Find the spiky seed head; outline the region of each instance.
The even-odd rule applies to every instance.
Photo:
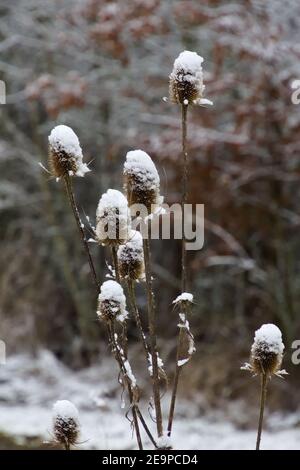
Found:
[[[104,245],[117,246],[123,243],[128,239],[130,228],[130,213],[128,207],[127,199],[125,197],[119,190],[110,189],[102,195],[99,201],[96,213],[96,234],[98,242]]]
[[[279,328],[273,324],[263,324],[255,333],[254,341],[251,349],[250,364],[253,371],[257,374],[265,374],[268,376],[275,374],[279,371],[282,363],[284,347],[282,340],[282,334]]]
[[[58,178],[69,176],[84,176],[86,172],[90,171],[87,165],[83,163],[83,156],[81,147],[78,138],[74,132],[70,127],[63,125],[59,125],[52,130],[48,138],[49,146],[49,165],[52,175]]]
[[[67,400],[59,400],[54,404],[53,409],[53,432],[55,440],[66,448],[69,449],[73,445],[75,445],[78,441],[79,436],[80,432],[80,427],[78,410],[73,403]]]
[[[121,323],[125,321],[127,317],[126,304],[126,300],[122,286],[117,282],[112,280],[108,280],[103,283],[101,287],[100,292],[98,299],[98,303],[97,314],[99,319],[110,322],[116,319]]]
[[[143,241],[141,233],[135,230],[131,230],[128,241],[123,245],[120,246],[117,253],[118,258],[118,262],[120,275],[122,279],[127,279],[133,281],[140,280],[144,278],[144,264],[143,245]]]
[[[203,83],[203,75],[202,66],[203,58],[195,52],[187,51],[183,51],[174,62],[173,70],[169,78],[169,95],[172,102],[179,104],[194,104],[198,102],[202,99],[205,87]]]
[[[154,211],[155,207],[160,205],[162,202],[162,198],[160,195],[160,179],[156,168],[150,156],[145,152],[141,150],[135,150],[127,152],[126,159],[124,166],[124,184],[129,206],[137,205],[141,205],[145,207],[148,214],[150,214]]]

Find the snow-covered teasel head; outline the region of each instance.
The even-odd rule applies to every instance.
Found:
[[[126,279],[133,281],[142,280],[144,277],[144,262],[143,245],[143,241],[141,233],[132,229],[129,234],[128,240],[125,244],[120,246],[117,253],[118,259],[119,270],[121,278]]]
[[[108,280],[102,284],[98,298],[98,305],[97,314],[100,319],[107,321],[117,320],[122,323],[126,320],[128,314],[126,310],[126,300],[122,286],[117,282],[113,280]]]
[[[280,369],[282,362],[284,349],[284,345],[282,341],[282,334],[279,328],[273,324],[263,324],[255,333],[254,341],[251,348],[250,364],[246,364],[243,368],[251,371],[257,374],[264,374],[270,377],[273,374],[280,376],[286,374],[286,371]]]
[[[83,161],[83,156],[82,151],[78,137],[70,127],[63,125],[57,125],[51,132],[48,138],[49,146],[49,165],[51,173],[56,177],[59,178],[67,176],[78,176],[83,177],[86,173],[90,171],[87,165]]]
[[[124,174],[125,188],[129,206],[136,205],[143,205],[147,210],[148,214],[153,213],[156,207],[162,203],[163,199],[160,195],[160,179],[156,168],[150,156],[145,152],[141,150],[135,150],[127,152],[126,159],[124,166]]]
[[[112,189],[108,189],[108,191],[102,195],[99,201],[96,213],[96,219],[97,223],[96,228],[96,233],[97,239],[101,244],[106,245],[115,246],[123,243],[128,239],[130,227],[130,215],[126,198],[120,191]]]
[[[182,51],[174,62],[173,69],[169,77],[169,93],[170,99],[173,103],[186,105],[191,104],[212,104],[209,100],[205,100],[203,97],[205,86],[203,82],[203,75],[202,64],[204,59],[195,52],[187,51]]]
[[[80,431],[79,414],[77,409],[73,403],[67,400],[59,400],[54,404],[53,409],[53,413],[52,417],[53,421],[53,434],[56,441],[61,444],[67,449],[70,449],[70,447],[78,442]]]

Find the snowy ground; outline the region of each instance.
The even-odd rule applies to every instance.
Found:
[[[95,366],[79,372],[73,372],[62,365],[48,351],[43,351],[35,358],[24,355],[10,357],[5,366],[0,366],[0,431],[15,436],[20,443],[26,437],[39,437],[43,440],[51,440],[51,409],[54,402],[59,399],[68,399],[74,402],[80,412],[82,431],[80,448],[101,449],[126,449],[135,448],[135,442],[131,435],[129,422],[124,417],[125,410],[121,408],[120,394],[116,394],[116,383],[113,364],[109,360],[102,366]],[[199,407],[195,398],[195,404],[180,402],[178,410],[179,419],[177,419],[174,429],[173,444],[175,449],[252,449],[255,443],[255,430],[244,431],[236,428],[222,412],[218,411],[208,416],[199,416]],[[300,449],[300,412],[292,415],[274,415],[268,418],[267,429],[263,436],[262,449]],[[239,404],[231,404],[231,409],[239,413]],[[144,410],[145,416],[148,410]]]

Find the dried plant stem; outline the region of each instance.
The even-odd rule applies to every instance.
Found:
[[[149,350],[142,324],[139,312],[136,301],[136,299],[134,283],[131,279],[127,281],[128,291],[128,296],[131,308],[139,333],[140,337],[145,353],[147,363],[148,363],[150,351]]]
[[[187,256],[186,249],[185,226],[185,205],[187,201],[188,166],[187,137],[187,115],[188,105],[182,104],[181,107],[182,133],[182,146],[183,162],[182,185],[182,198],[181,202],[182,216],[182,248],[181,271],[181,291],[186,293],[187,287]],[[168,436],[171,435],[175,409],[179,379],[182,367],[178,365],[184,334],[181,327],[179,333],[176,358],[176,367],[172,391],[168,423]],[[185,315],[187,313],[185,308],[183,306]]]
[[[153,392],[156,417],[157,433],[159,437],[163,435],[163,429],[161,405],[158,366],[157,349],[156,326],[156,320],[155,301],[152,286],[151,266],[150,245],[149,238],[150,234],[148,232],[148,237],[143,239],[143,245],[145,269],[147,293],[148,315],[148,323],[150,340],[152,363],[152,370]]]
[[[181,203],[182,215],[182,264],[182,274],[181,278],[182,288],[182,292],[186,292],[187,280],[187,254],[186,249],[185,226],[185,205],[187,202],[187,194],[188,172],[188,168],[189,164],[188,160],[187,143],[187,115],[188,105],[182,104],[182,143],[183,163],[182,186],[182,199]]]
[[[116,246],[113,245],[111,248],[112,258],[113,262],[113,266],[115,273],[115,278],[118,283],[121,284],[121,280],[119,271],[119,267],[117,254],[117,250]],[[127,357],[128,351],[127,327],[127,326],[125,321],[122,325],[122,344],[124,351],[125,357]]]
[[[93,282],[95,284],[98,294],[99,292],[99,285],[96,272],[90,251],[81,222],[73,190],[71,179],[67,174],[64,178],[65,186],[67,194],[73,213],[75,219],[79,230],[83,246],[87,256],[90,268],[90,270]]]
[[[113,266],[115,271],[115,276],[116,280],[120,285],[121,283],[120,278],[119,267],[118,263],[117,250],[116,246],[113,245],[111,248],[113,262]]]
[[[113,324],[108,324],[108,330],[110,343],[112,344],[112,348],[121,371],[123,378],[127,385],[128,393],[132,411],[134,430],[135,430],[138,446],[140,450],[143,450],[143,447],[140,432],[137,414],[138,405],[135,402],[134,395],[131,384],[126,375],[126,370],[122,356],[118,346],[115,339],[115,333]]]
[[[262,431],[263,423],[264,412],[266,399],[267,391],[267,374],[263,373],[261,375],[261,386],[260,407],[260,411],[257,436],[256,446],[256,450],[260,450],[260,444]]]
[[[64,448],[65,446],[65,450],[68,450],[66,451],[70,450],[70,445],[68,441],[65,441]]]

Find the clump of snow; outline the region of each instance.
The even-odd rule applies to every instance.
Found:
[[[184,365],[188,362],[190,358],[189,357],[181,360],[178,360],[177,363],[178,367],[182,367]]]
[[[82,151],[79,140],[77,136],[73,130],[69,127],[65,125],[59,125],[53,128],[48,138],[49,144],[54,152],[64,152],[69,158],[73,158],[76,164],[76,168],[75,175],[78,176],[83,177],[86,173],[90,171],[87,165],[83,163],[83,156]],[[73,176],[73,172],[69,172],[70,176]]]
[[[193,294],[186,292],[184,292],[178,296],[173,302],[173,304],[177,304],[184,301],[187,302],[193,303]]]
[[[78,410],[74,404],[68,400],[58,400],[53,406],[53,418],[55,421],[58,417],[65,421],[72,420],[78,424],[79,424],[79,415]]]
[[[152,355],[150,354],[148,354],[148,360],[149,364],[148,368],[149,374],[152,378],[153,374],[152,357]],[[162,370],[163,372],[164,364],[157,351],[157,363],[158,369]]]
[[[126,304],[126,300],[122,286],[117,282],[113,280],[108,280],[103,283],[101,287],[100,292],[98,299],[98,308],[97,313],[100,318],[105,318],[108,313],[110,315],[115,318],[122,323],[127,317]]]
[[[108,189],[108,191],[102,195],[99,201],[96,213],[97,224],[96,233],[99,240],[105,242],[106,239],[113,240],[119,239],[123,240],[128,238],[128,231],[130,228],[130,215],[126,198],[120,191],[112,189]]]
[[[276,325],[272,324],[263,324],[255,333],[254,342],[252,348],[256,348],[258,344],[259,345],[263,345],[265,349],[272,353],[279,354],[283,354],[284,349],[284,345],[282,341],[282,334],[280,330]]]
[[[173,71],[172,73],[177,73],[182,71],[186,73],[191,75],[190,79],[194,79],[198,76],[199,78],[202,74],[202,64],[204,60],[202,57],[195,52],[185,50],[185,51],[181,52],[174,62]]]
[[[130,364],[128,360],[126,360],[124,361],[124,365],[126,373],[126,374],[130,381],[133,388],[134,386],[134,389],[137,385],[136,379],[132,371],[131,365]]]
[[[150,156],[145,152],[141,150],[135,150],[127,152],[126,159],[124,166],[124,174],[133,174],[138,178],[141,185],[143,184],[146,189],[151,190],[159,190],[160,180],[159,175],[155,166]]]
[[[171,439],[168,435],[169,434],[165,433],[157,439],[157,447],[160,449],[172,449],[173,447]]]

